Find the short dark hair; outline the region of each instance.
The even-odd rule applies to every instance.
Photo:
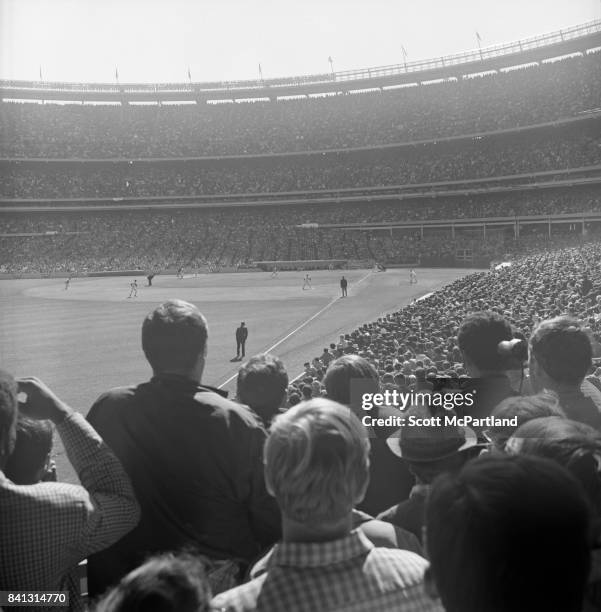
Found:
[[[13,483],[23,485],[34,484],[38,482],[40,472],[43,468],[52,449],[53,439],[53,430],[52,423],[47,420],[35,420],[20,414],[17,423],[17,429],[15,446],[9,458],[4,471],[6,475]]]
[[[291,392],[288,398],[288,402],[289,406],[293,406],[299,403],[300,403],[301,399],[300,395],[296,392]]]
[[[597,456],[601,454],[601,433],[584,423],[555,416],[531,420],[521,425],[516,431],[513,436],[519,446],[517,450],[521,454],[533,455],[550,459],[565,467],[582,485],[589,499],[593,511],[597,520],[601,519],[601,481],[598,473]]]
[[[538,394],[530,396],[513,396],[505,399],[498,404],[490,414],[498,420],[516,418],[517,422],[517,426],[505,425],[492,425],[488,430],[496,445],[504,445],[507,441],[521,425],[531,420],[550,416],[565,417],[561,408],[560,409],[558,398],[554,394],[547,392],[542,392]]]
[[[18,413],[18,386],[16,381],[10,373],[0,369],[0,469],[14,448],[17,417]]]
[[[430,493],[426,513],[426,540],[432,574],[446,612],[513,612],[517,610],[577,612],[581,610],[590,565],[589,510],[580,486],[565,469],[549,460],[536,457],[496,455],[486,455],[470,462],[456,475],[444,474],[436,480]]]
[[[485,311],[471,314],[464,319],[458,331],[458,345],[463,354],[468,357],[471,362],[481,370],[497,371],[506,369],[506,358],[499,353],[499,343],[514,338],[509,322],[495,312]]]
[[[208,612],[211,595],[209,586],[205,573],[205,566],[202,559],[188,554],[175,555],[170,553],[153,557],[127,575],[96,605],[95,612],[146,612],[150,609],[154,612]]]
[[[142,346],[144,353],[154,372],[160,372],[174,370],[188,370],[195,366],[199,356],[205,351],[208,333],[207,321],[197,307],[190,303],[180,300],[169,300],[159,306],[145,317],[142,328]]]
[[[323,380],[328,398],[344,405],[351,406],[352,395],[351,383],[355,380],[360,380],[368,385],[369,389],[363,389],[363,384],[361,391],[366,392],[378,393],[379,389],[379,383],[378,374],[375,368],[364,358],[354,354],[349,354],[338,358],[330,363]]]
[[[259,413],[264,420],[270,421],[275,414],[282,405],[285,398],[289,380],[287,372],[283,362],[277,357],[268,353],[255,355],[242,365],[238,373],[237,384],[237,399]]]
[[[590,338],[580,321],[570,317],[562,316],[540,322],[534,330],[530,339],[530,348],[537,362],[544,371],[553,381],[573,385],[580,384],[591,367],[592,363],[592,348]]]

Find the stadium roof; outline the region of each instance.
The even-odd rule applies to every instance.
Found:
[[[276,99],[281,97],[344,92],[386,88],[406,84],[424,82],[486,72],[543,61],[551,58],[584,52],[590,49],[601,47],[601,19],[530,38],[447,56],[398,64],[344,71],[272,79],[219,82],[138,84],[134,83],[86,83],[0,80],[0,96],[5,100],[49,100],[83,102],[174,102],[195,101],[201,103],[211,100],[259,99],[263,98]]]

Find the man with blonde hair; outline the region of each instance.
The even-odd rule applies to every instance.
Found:
[[[353,529],[353,507],[363,499],[369,480],[369,443],[365,429],[349,408],[329,400],[320,398],[299,404],[274,420],[264,451],[265,477],[268,491],[274,496],[281,510],[283,540],[252,569],[250,582],[220,594],[211,602],[215,608],[238,612],[260,609],[265,612],[306,612],[334,610],[341,612],[368,610],[374,612],[403,609],[409,612],[439,611],[439,606],[424,595],[423,578],[428,563],[417,554],[405,550],[376,548],[361,530]]]

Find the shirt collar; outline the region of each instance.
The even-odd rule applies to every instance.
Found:
[[[178,374],[162,373],[156,375],[151,378],[151,383],[159,384],[180,390],[186,392],[194,393],[207,391],[216,393],[225,398],[229,397],[227,392],[208,385],[204,385]]]
[[[362,532],[357,529],[341,539],[328,542],[313,543],[283,542],[276,545],[267,563],[267,569],[274,566],[311,567],[327,566],[343,562],[366,554],[375,547]]]

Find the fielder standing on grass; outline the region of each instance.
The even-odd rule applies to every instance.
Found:
[[[130,293],[128,297],[128,299],[133,297],[137,297],[138,293],[137,291],[138,287],[136,278],[130,285]]]
[[[343,275],[340,281],[340,285],[342,294],[341,297],[347,297],[347,290],[348,282],[347,280]]]

